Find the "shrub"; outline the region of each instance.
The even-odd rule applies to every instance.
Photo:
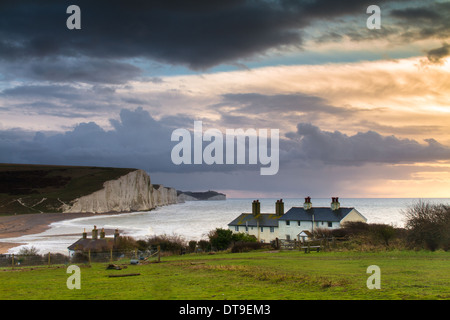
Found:
[[[223,250],[227,249],[231,245],[233,238],[233,233],[231,230],[227,229],[218,228],[216,229],[211,231],[208,235],[211,245],[211,246],[217,250]]]
[[[135,239],[129,236],[120,236],[118,239],[118,241],[116,247],[119,250],[123,250],[125,251],[137,249],[138,245]]]
[[[29,247],[23,247],[19,250],[18,255],[29,256],[38,256],[38,249],[33,246]]]
[[[195,250],[197,246],[197,241],[193,240],[190,240],[188,244],[189,252],[195,252]]]
[[[394,244],[403,246],[404,229],[400,228],[396,228],[390,225],[384,224],[375,224],[377,223],[370,224],[362,222],[347,222],[342,225],[342,228],[333,230],[331,232],[333,237],[344,238],[351,241],[345,245],[351,245],[361,249],[363,245],[366,248],[376,249],[376,247],[390,247]]]
[[[246,234],[247,233],[233,233],[232,236],[232,241],[235,242],[257,242],[257,238],[255,236]]]
[[[80,252],[76,252],[71,259],[73,263],[88,263],[89,261],[89,259],[88,254]]]
[[[142,252],[146,251],[150,248],[147,247],[149,247],[147,241],[141,239],[136,241],[137,249]]]
[[[262,245],[262,243],[255,241],[250,242],[242,241],[237,241],[239,242],[235,242],[232,247],[231,250],[232,253],[244,252],[248,252],[248,251],[261,249]]]
[[[147,239],[148,246],[154,249],[156,249],[159,245],[162,252],[163,251],[174,253],[179,253],[183,251],[185,249],[186,245],[185,240],[181,236],[175,235],[170,236],[168,235],[156,235]]]
[[[202,240],[204,239],[200,240],[199,240],[197,244],[198,248],[202,250],[204,252],[210,251],[211,249],[211,243],[207,240]]]
[[[433,251],[441,248],[447,251],[450,249],[450,206],[441,204],[432,204],[420,201],[419,202],[409,207],[404,214],[407,218],[406,227],[408,231],[407,238],[408,241],[411,246],[417,248],[425,248]]]
[[[368,224],[364,222],[345,222],[342,226],[342,231],[344,231],[347,236],[352,235],[358,235],[363,234],[368,232],[370,228],[369,224]]]
[[[325,238],[330,238],[334,236],[333,233],[333,229],[319,228],[315,228],[313,232],[313,237],[318,239]]]
[[[370,228],[370,231],[373,237],[373,238],[381,240],[384,244],[384,245],[389,246],[389,243],[391,239],[393,239],[396,234],[396,232],[395,228],[389,225],[383,224],[372,224]]]

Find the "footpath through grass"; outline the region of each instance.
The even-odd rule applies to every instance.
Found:
[[[115,263],[127,267],[121,270],[106,270],[107,263],[94,263],[91,267],[81,266],[81,289],[68,289],[66,283],[70,274],[66,273],[67,266],[6,269],[0,269],[0,299],[41,300],[64,299],[126,300],[131,299],[166,300],[295,300],[310,299],[357,300],[390,299],[450,299],[450,253],[441,251],[437,252],[420,252],[408,251],[367,253],[361,252],[324,252],[307,254],[297,251],[274,252],[228,253],[209,255],[192,255],[163,257],[160,263],[132,265],[127,261]],[[369,276],[366,269],[372,265],[377,265],[381,272],[381,289],[368,289],[366,283]],[[138,276],[112,278],[107,276],[140,272]]]

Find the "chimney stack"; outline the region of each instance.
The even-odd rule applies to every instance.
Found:
[[[85,228],[84,231],[82,235],[83,240],[84,239],[87,239],[87,235],[86,230]]]
[[[277,216],[282,216],[284,213],[284,203],[282,199],[280,199],[276,201],[275,210],[276,208],[275,212]]]
[[[336,197],[332,197],[331,208],[332,210],[336,210],[340,209],[340,204],[338,200],[340,198]]]
[[[254,200],[252,204],[252,214],[255,216],[260,214],[260,204],[259,200]]]
[[[93,240],[97,240],[98,236],[98,230],[96,226],[94,226],[94,229],[92,231],[92,238]]]
[[[100,239],[104,239],[105,237],[105,232],[103,227],[100,233]]]
[[[119,239],[119,230],[117,229],[115,229],[114,236],[114,243],[116,244]]]
[[[305,198],[304,206],[303,206],[305,210],[308,210],[312,208],[311,198],[309,196]]]

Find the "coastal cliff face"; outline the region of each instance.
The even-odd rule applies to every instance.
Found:
[[[103,213],[112,212],[147,211],[159,206],[177,203],[176,190],[171,188],[166,188],[160,185],[152,185],[148,174],[142,170],[136,170],[118,178],[118,179],[105,182],[102,189],[76,199],[70,204],[64,204],[61,211],[70,213],[79,212]]]
[[[165,187],[161,185],[153,185],[152,196],[153,202],[155,206],[155,207],[178,203],[177,194],[177,193],[176,189],[172,188]]]

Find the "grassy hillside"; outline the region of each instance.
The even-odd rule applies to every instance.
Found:
[[[49,212],[59,212],[59,209],[63,203],[69,203],[73,200],[81,196],[87,195],[102,188],[104,182],[115,179],[137,169],[119,168],[66,166],[5,164],[0,164],[0,214],[4,215],[9,214],[19,214]]]
[[[130,265],[130,259],[117,263],[128,267],[121,270],[106,270],[107,263],[93,263],[90,268],[81,266],[81,290],[69,290],[65,284],[69,276],[66,272],[67,266],[56,267],[15,268],[2,268],[0,275],[0,299],[67,299],[100,300],[107,299],[192,300],[283,300],[328,299],[349,300],[404,299],[408,300],[423,299],[450,299],[450,253],[442,251],[433,252],[425,251],[343,252],[323,252],[306,254],[300,251],[261,251],[248,253],[194,254],[179,256],[162,257],[161,263]],[[379,266],[381,274],[381,289],[368,289],[367,284],[368,277],[367,268],[372,265]],[[140,276],[113,278],[108,276],[139,272]]]

